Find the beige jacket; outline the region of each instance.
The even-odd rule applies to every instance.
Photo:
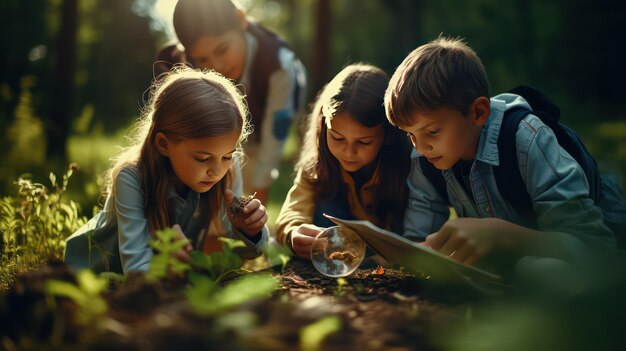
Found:
[[[277,241],[284,246],[286,243],[287,234],[298,227],[303,224],[312,224],[314,214],[316,209],[314,180],[304,173],[302,169],[299,169],[294,180],[294,184],[288,193],[279,215],[276,221],[276,230],[275,234]],[[374,215],[375,194],[379,181],[379,170],[377,167],[371,178],[363,185],[358,193],[353,179],[346,171],[342,170],[342,180],[348,191],[348,202],[351,214],[357,219],[362,220],[367,220],[381,227],[381,221]]]

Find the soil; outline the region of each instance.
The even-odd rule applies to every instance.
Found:
[[[50,278],[75,281],[72,273],[61,263],[53,263],[23,276],[9,292],[0,308],[0,325],[4,331],[3,343],[11,342],[21,349],[38,348],[45,344],[47,349],[65,349],[114,350],[208,350],[299,350],[301,329],[327,316],[336,316],[341,323],[341,330],[328,336],[323,342],[322,350],[424,350],[435,349],[429,338],[430,332],[442,323],[463,318],[452,307],[463,303],[465,296],[441,295],[429,288],[425,279],[400,269],[371,267],[358,270],[345,279],[346,284],[339,287],[337,279],[324,276],[316,271],[309,261],[293,260],[285,268],[277,267],[269,269],[281,282],[281,288],[269,298],[250,302],[223,316],[213,317],[200,316],[192,311],[185,301],[182,289],[184,282],[150,283],[140,274],[130,274],[124,283],[113,287],[103,295],[109,304],[108,317],[96,325],[81,326],[74,323],[71,315],[76,312],[76,307],[71,300],[58,298],[54,309],[50,309],[50,301],[45,300],[42,282]]]

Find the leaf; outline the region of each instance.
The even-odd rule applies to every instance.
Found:
[[[46,292],[52,295],[56,296],[60,296],[69,298],[76,302],[81,301],[85,299],[85,294],[75,285],[71,283],[64,281],[54,280],[50,280],[46,282]]]
[[[280,263],[284,269],[286,265],[291,259],[291,251],[285,247],[281,245],[275,244],[268,244],[262,249],[267,258],[268,263],[270,266],[274,266]]]
[[[81,325],[88,325],[105,314],[108,308],[105,300],[100,296],[100,292],[106,287],[106,280],[97,277],[89,269],[78,271],[77,276],[78,285],[63,281],[55,280],[50,280],[46,282],[46,293],[55,296],[68,297],[78,305],[76,313],[76,322]]]
[[[151,258],[150,262],[149,271],[147,274],[147,278],[150,280],[155,280],[166,277],[167,275],[168,257],[161,255],[156,255]]]
[[[184,262],[182,262],[175,258],[171,258],[169,261],[169,265],[168,269],[170,269],[172,273],[182,273],[187,271],[191,269],[190,265]]]
[[[68,220],[73,220],[74,218],[75,213],[73,208],[70,205],[62,203],[60,205],[61,209],[65,212],[66,215]]]
[[[340,318],[336,316],[327,316],[305,327],[300,330],[300,348],[304,351],[315,351],[320,350],[324,339],[329,335],[337,332],[341,330],[342,324]]]
[[[211,256],[207,255],[202,252],[197,250],[193,250],[190,254],[190,264],[194,267],[200,268],[203,269],[209,270],[213,267]]]
[[[98,276],[108,282],[112,282],[118,284],[124,283],[126,280],[126,276],[118,273],[107,271],[103,272],[100,272]]]
[[[191,284],[184,292],[189,302],[190,306],[198,310],[209,310],[213,302],[212,297],[215,291],[219,289],[219,287],[211,278],[198,274],[190,274],[189,279]]]
[[[241,267],[241,258],[236,254],[232,252],[227,251],[225,252],[215,252],[210,255],[212,263],[212,265],[209,269],[211,276],[215,279],[224,273],[228,271],[237,269]]]
[[[239,247],[245,248],[246,246],[244,242],[242,240],[229,238],[225,237],[219,237],[218,240],[221,241],[226,244],[227,249],[231,251]]]
[[[85,291],[89,295],[96,295],[105,289],[107,284],[106,280],[98,277],[90,270],[85,269],[77,272],[77,280],[81,290]]]
[[[191,306],[199,313],[208,315],[212,315],[237,306],[254,299],[268,296],[279,287],[277,279],[268,274],[255,274],[246,276],[234,281],[221,289],[216,289],[216,284],[208,278],[197,279],[194,285],[187,289],[185,292]]]

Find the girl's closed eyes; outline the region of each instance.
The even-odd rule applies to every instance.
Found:
[[[210,156],[208,157],[194,157],[194,159],[198,162],[203,163],[208,161],[213,158]],[[228,156],[226,156],[222,157],[222,161],[231,161],[232,159],[232,155]]]
[[[367,138],[369,139],[364,139],[356,140],[356,142],[362,145],[366,145],[364,146],[371,145],[374,141],[374,139],[372,138]],[[332,140],[333,140],[337,142],[343,142],[347,140],[343,137],[337,136],[331,132],[330,135]]]

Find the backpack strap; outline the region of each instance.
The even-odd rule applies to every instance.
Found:
[[[584,172],[589,185],[589,196],[596,204],[600,204],[603,194],[599,170],[596,162],[589,152],[577,133],[572,129],[564,124],[560,124],[559,128],[552,128],[556,136],[561,147],[567,151],[578,163]]]
[[[519,169],[516,146],[516,133],[521,122],[531,111],[524,108],[516,108],[505,112],[497,142],[499,153],[499,166],[494,167],[494,175],[498,189],[504,198],[524,219],[527,225],[533,227],[537,228],[536,217],[533,211],[532,201],[527,190]]]
[[[419,162],[423,173],[430,182],[435,188],[439,195],[443,197],[448,204],[449,201],[446,182],[443,176],[442,171],[438,169],[424,157],[418,157]]]
[[[597,164],[578,135],[574,130],[560,122],[560,108],[553,102],[542,92],[534,88],[527,86],[518,86],[509,92],[521,96],[526,100],[533,110],[532,113],[538,117],[552,130],[556,137],[560,146],[568,152],[579,164],[585,173],[589,184],[590,192],[590,197],[596,204],[600,202],[602,191]]]
[[[578,162],[585,174],[589,185],[590,197],[596,204],[600,203],[602,196],[601,182],[597,164],[576,132],[560,122],[560,109],[544,94],[539,90],[526,86],[519,86],[509,92],[522,96],[531,106],[532,110],[514,109],[507,111],[504,116],[498,142],[500,167],[496,167],[494,171],[498,188],[508,202],[512,204],[515,208],[525,216],[534,216],[532,209],[532,203],[528,194],[514,189],[526,189],[518,169],[515,136],[520,122],[526,115],[531,113],[536,116],[553,131],[560,146],[564,149]]]
[[[247,31],[258,41],[258,46],[251,69],[250,76],[250,90],[247,95],[246,98],[254,131],[250,137],[259,143],[261,136],[262,124],[268,97],[269,87],[269,78],[271,74],[281,68],[278,52],[281,47],[289,47],[285,41],[277,35],[255,22],[249,22]]]

